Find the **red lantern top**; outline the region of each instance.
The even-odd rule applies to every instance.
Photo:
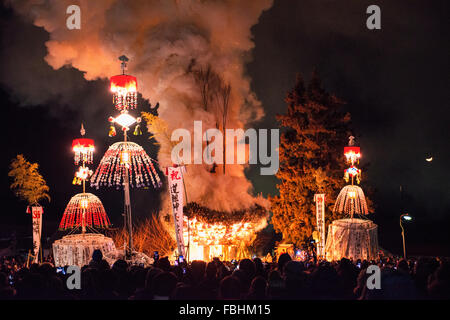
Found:
[[[92,149],[95,147],[93,139],[84,138],[80,138],[78,139],[74,139],[72,143],[73,150],[76,151],[83,149],[83,148]]]
[[[344,154],[348,162],[352,164],[352,165],[356,163],[354,162],[359,162],[359,158],[361,157],[360,148],[361,147],[350,146],[346,146],[348,147],[344,147]]]
[[[137,81],[136,77],[129,75],[122,74],[110,77],[110,89],[113,93],[113,100],[114,104],[118,110],[123,110],[132,109],[136,108],[137,102]]]
[[[72,143],[72,148],[75,154],[75,164],[79,165],[78,164],[80,160],[85,162],[88,163],[92,163],[94,148],[95,150],[94,140],[85,138],[80,138],[78,139],[74,139]]]
[[[136,77],[129,75],[115,75],[117,76],[112,76],[110,79],[110,90],[115,93],[123,91],[127,93],[128,92],[136,92],[137,90],[137,81]]]
[[[344,148],[344,155],[349,155],[354,154],[358,156],[359,157],[361,156],[360,151],[360,147],[352,146],[347,146],[345,147]]]

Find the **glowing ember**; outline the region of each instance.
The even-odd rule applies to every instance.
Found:
[[[132,142],[117,142],[110,146],[103,157],[99,165],[91,179],[91,186],[98,188],[101,186],[115,186],[118,188],[124,184],[125,170],[129,171],[130,186],[139,188],[152,185],[156,188],[161,186],[161,181],[152,162],[153,161],[147,154],[143,148],[137,144]]]
[[[63,230],[71,228],[82,227],[83,212],[85,216],[85,225],[87,226],[101,228],[106,228],[110,226],[110,222],[100,199],[92,193],[81,193],[72,197],[65,210],[59,228]]]

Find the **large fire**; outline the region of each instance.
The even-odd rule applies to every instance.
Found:
[[[250,238],[256,227],[254,223],[248,222],[241,222],[230,225],[220,224],[221,223],[214,224],[202,222],[194,218],[189,220],[189,227],[187,227],[187,219],[185,216],[185,223],[186,227],[184,230],[186,241],[187,239],[189,230],[190,241],[203,245],[214,245],[218,244],[223,245],[231,245],[243,240]]]
[[[189,259],[209,261],[216,257],[227,260],[247,258],[251,255],[245,248],[253,241],[257,231],[261,230],[265,225],[265,210],[261,207],[256,207],[247,211],[240,211],[230,214],[231,218],[225,218],[221,217],[219,212],[205,209],[206,208],[190,204],[187,210],[190,211],[190,217],[185,215],[183,232],[185,245],[189,247]]]

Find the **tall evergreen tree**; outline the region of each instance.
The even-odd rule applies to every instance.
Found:
[[[324,90],[318,75],[314,72],[307,88],[301,76],[297,76],[295,87],[288,93],[285,100],[287,104],[287,113],[282,115],[276,115],[283,131],[281,135],[279,152],[280,160],[280,167],[276,177],[281,181],[277,186],[280,195],[271,198],[273,216],[272,221],[275,231],[281,232],[285,241],[300,246],[310,240],[313,232],[316,228],[316,221],[314,197],[315,193],[326,193],[326,223],[341,217],[332,213],[333,204],[340,190],[344,185],[343,175],[346,167],[343,154],[343,147],[347,144],[350,134],[350,114],[343,112],[342,107],[344,102]]]

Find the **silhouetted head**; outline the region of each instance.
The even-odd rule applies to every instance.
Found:
[[[92,256],[92,260],[97,261],[95,262],[99,262],[103,259],[103,255],[101,251],[102,250],[97,249],[95,251],[94,249]]]
[[[206,277],[208,278],[212,278],[216,277],[217,271],[216,263],[214,262],[210,262],[207,264],[206,271]]]
[[[227,276],[220,282],[219,295],[220,299],[225,300],[235,300],[240,299],[241,290],[240,283],[239,279],[233,276]]]
[[[168,297],[171,295],[175,288],[177,283],[177,279],[175,275],[173,273],[169,272],[162,272],[155,276],[153,280],[152,286],[153,292],[154,295],[162,297]]]
[[[267,283],[265,279],[262,276],[258,276],[254,278],[251,283],[250,290],[249,290],[251,294],[260,295],[264,295],[266,290]]]
[[[302,275],[304,270],[304,266],[302,262],[296,261],[288,261],[285,265],[283,269],[283,273],[286,278],[293,279],[298,279],[302,278]]]
[[[145,286],[146,289],[149,290],[151,289],[153,280],[157,275],[163,272],[161,269],[155,267],[148,270],[146,275]]]
[[[128,266],[127,262],[121,259],[118,259],[120,260],[115,261],[112,267],[112,270],[118,272],[126,272]]]
[[[278,269],[280,273],[283,273],[283,268],[284,266],[287,262],[292,260],[289,254],[285,253],[282,253],[278,259]]]
[[[169,272],[171,268],[170,262],[167,256],[161,258],[157,261],[155,262],[154,266],[160,269],[161,269],[166,272]]]
[[[408,273],[409,271],[409,266],[406,260],[402,259],[398,261],[397,266],[397,270],[400,271]]]
[[[243,271],[247,278],[250,280],[254,277],[255,271],[255,265],[252,260],[248,259],[244,259],[240,261],[239,266],[239,270]]]

